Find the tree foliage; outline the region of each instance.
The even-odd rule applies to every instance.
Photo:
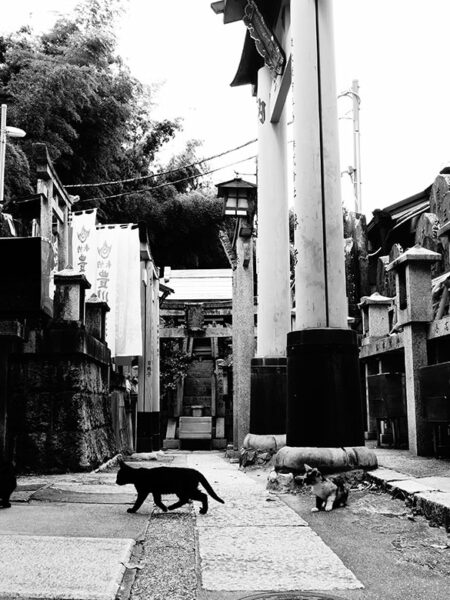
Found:
[[[8,123],[26,130],[27,135],[21,145],[25,155],[30,162],[32,143],[44,142],[64,184],[88,183],[148,174],[150,164],[159,148],[172,137],[181,125],[175,121],[154,122],[151,117],[152,90],[135,79],[116,53],[116,43],[112,26],[120,4],[117,0],[85,0],[78,6],[76,19],[72,21],[64,19],[58,21],[50,32],[36,36],[27,28],[0,40],[0,92],[8,98]],[[14,192],[7,187],[7,196]]]
[[[60,19],[49,32],[36,36],[27,27],[0,39],[0,94],[8,101],[8,124],[26,130],[26,137],[20,141],[9,140],[7,147],[5,193],[6,200],[29,194],[35,188],[32,145],[37,142],[45,143],[62,183],[66,185],[105,182],[129,179],[134,181],[91,187],[69,188],[70,192],[80,196],[76,209],[100,207],[107,223],[142,222],[147,224],[153,254],[158,265],[169,265],[175,268],[229,267],[217,236],[217,230],[222,221],[221,201],[217,200],[215,190],[202,187],[199,177],[205,169],[196,157],[200,142],[193,140],[161,170],[171,172],[163,176],[151,177],[159,173],[154,160],[161,147],[172,139],[181,127],[179,119],[156,121],[152,118],[153,88],[144,85],[134,78],[117,53],[113,24],[122,7],[122,0],[82,0],[77,7],[74,20]]]

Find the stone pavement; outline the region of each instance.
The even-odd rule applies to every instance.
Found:
[[[396,496],[408,500],[435,524],[443,526],[450,531],[450,460],[421,457],[413,456],[409,451],[378,448],[373,448],[377,455],[379,468],[368,472],[369,479],[374,481]]]
[[[217,454],[205,455],[192,454],[188,458],[188,466],[201,470],[226,503],[222,505],[211,500],[208,515],[196,514],[201,566],[201,584],[204,589],[228,591],[316,590],[319,579],[322,590],[355,589],[363,586],[356,578],[312,530],[307,523],[288,507],[277,496],[266,492],[264,480],[260,483],[249,478],[234,464],[230,464]]]
[[[138,599],[167,600],[206,598],[240,598],[255,592],[309,590],[338,595],[356,593],[363,587],[348,567],[296,512],[278,497],[265,490],[266,476],[250,477],[228,461],[218,452],[175,452],[160,455],[158,461],[136,462],[136,466],[156,467],[162,462],[197,468],[203,472],[225,504],[210,499],[208,515],[198,515],[198,503],[164,515],[149,499],[136,514],[127,514],[126,509],[135,499],[134,486],[115,486],[116,469],[95,473],[19,478],[19,486],[12,498],[13,508],[0,511],[0,598],[90,600]],[[371,474],[378,481],[409,494],[411,489],[419,489],[416,495],[444,494],[450,479],[449,462],[415,458],[404,451],[376,450],[381,467]],[[418,488],[418,482],[434,489]]]

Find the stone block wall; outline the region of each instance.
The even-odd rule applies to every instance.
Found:
[[[108,364],[109,352],[104,345],[95,344],[96,354],[86,350],[92,343],[81,324],[78,328],[75,337],[73,323],[69,330],[61,327],[57,332],[58,343],[52,348],[51,339],[55,337],[55,330],[43,332],[43,345],[37,352],[17,354],[10,357],[8,378],[9,384],[8,397],[10,421],[10,433],[15,451],[15,458],[18,468],[23,471],[74,471],[94,468],[114,454],[117,448],[112,426],[112,416],[108,377]]]

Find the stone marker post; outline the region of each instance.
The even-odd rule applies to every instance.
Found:
[[[389,335],[390,329],[389,312],[393,304],[393,298],[386,297],[376,292],[370,296],[362,296],[359,306],[362,315],[363,333],[362,346],[369,344],[378,339]],[[367,425],[367,439],[375,439],[377,428],[377,421],[373,416],[369,399],[368,387],[369,367],[368,361],[364,366],[365,367],[366,397]]]
[[[403,327],[403,335],[405,370],[408,434],[409,450],[415,454],[421,456],[429,455],[432,451],[431,442],[426,434],[427,426],[421,399],[419,376],[419,369],[428,364],[427,347],[427,328],[429,323],[433,318],[431,286],[431,265],[442,257],[439,254],[417,245],[402,254],[387,266],[387,271],[394,270],[396,277],[396,286],[397,294],[396,298],[398,321],[398,325]]]
[[[237,235],[236,242],[237,266],[233,273],[233,327],[232,332],[233,354],[233,444],[235,449],[240,449],[243,445],[243,440],[249,431],[250,417],[250,372],[251,360],[254,355],[254,302],[253,279],[253,237],[244,237]]]

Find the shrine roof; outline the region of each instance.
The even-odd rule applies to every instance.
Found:
[[[170,270],[170,278],[161,278],[161,282],[165,285],[169,285],[174,291],[166,301],[167,304],[173,301],[178,302],[182,300],[193,301],[232,300],[232,269],[188,269],[186,270]]]
[[[240,60],[236,74],[231,84],[232,87],[249,84],[256,85],[257,81],[257,73],[264,63],[263,59],[257,52],[254,40],[250,36],[248,30],[245,36],[243,48]],[[221,2],[213,2],[211,6],[217,14],[223,14],[225,24],[237,21],[243,19],[246,0],[226,0]],[[270,28],[275,24],[281,7],[281,0],[254,0],[266,23]]]

